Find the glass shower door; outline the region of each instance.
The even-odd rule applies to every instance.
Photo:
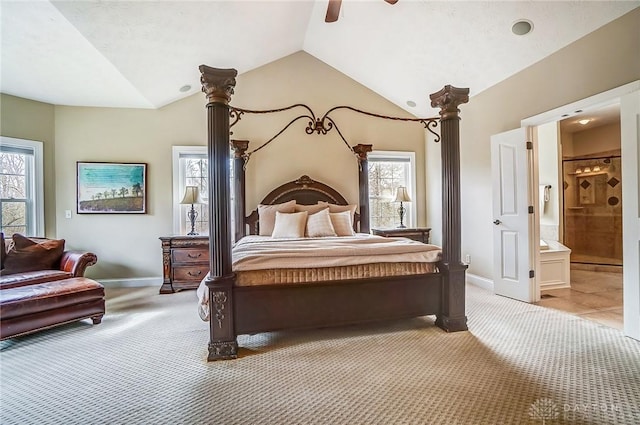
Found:
[[[564,190],[564,244],[571,249],[571,262],[611,265],[622,265],[622,200],[621,161],[619,156],[615,157],[563,160]]]

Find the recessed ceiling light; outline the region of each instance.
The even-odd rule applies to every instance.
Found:
[[[416,106],[416,102],[411,100],[409,100],[405,103],[410,107],[414,107]]]
[[[579,124],[584,125],[588,124],[591,121],[588,119],[582,119],[578,121]]]
[[[525,35],[531,32],[533,28],[533,23],[530,21],[526,19],[520,19],[513,24],[511,29],[514,34],[520,36]]]
[[[191,90],[191,85],[187,85],[189,84],[182,86],[179,90],[179,91],[184,93],[185,92],[189,92],[187,91]]]

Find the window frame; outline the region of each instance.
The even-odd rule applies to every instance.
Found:
[[[417,227],[416,184],[416,153],[413,151],[392,151],[374,150],[368,154],[368,162],[382,162],[386,159],[400,159],[404,162],[409,162],[409,174],[407,184],[407,189],[409,192],[412,202],[403,204],[410,214],[405,215],[404,225],[408,228],[412,228]],[[371,217],[371,208],[370,210],[370,217],[371,227],[377,228],[373,223],[373,217]]]
[[[184,168],[180,166],[180,155],[199,155],[208,156],[207,146],[172,146],[172,193],[173,215],[173,233],[179,235],[185,235],[191,229],[186,229],[187,211],[180,203],[186,187],[185,180],[185,172]]]
[[[182,208],[180,202],[184,193],[186,185],[185,183],[186,177],[184,168],[180,166],[180,155],[200,155],[208,159],[208,146],[172,146],[172,194],[173,212],[172,216],[173,226],[173,233],[177,235],[186,235],[190,228],[187,227],[187,208]],[[233,166],[234,157],[230,154],[230,186],[229,184],[231,208],[230,214],[231,220],[231,226],[233,229],[235,217],[233,213],[234,203],[234,185],[232,184],[234,171]],[[209,194],[201,194],[205,199]]]
[[[31,196],[27,197],[26,204],[27,218],[26,216],[27,228],[26,232],[28,236],[45,237],[44,218],[44,212],[45,208],[44,201],[44,155],[43,142],[39,141],[0,136],[0,145],[13,147],[21,149],[27,149],[33,151],[33,170],[28,169],[32,167],[27,164],[25,170],[27,181],[28,191]]]

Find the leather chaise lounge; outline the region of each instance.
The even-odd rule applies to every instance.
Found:
[[[0,277],[0,340],[15,337],[86,318],[91,318],[94,324],[100,323],[105,312],[104,287],[96,281],[83,277],[86,268],[98,262],[96,255],[90,252],[64,251],[64,240],[58,240],[39,238],[27,238],[18,234],[5,244],[4,235],[0,234],[0,251],[2,262],[2,269]]]

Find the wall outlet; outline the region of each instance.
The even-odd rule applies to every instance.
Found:
[[[67,219],[71,219],[72,217],[72,211],[70,210],[65,210],[65,218]]]
[[[466,254],[464,258],[464,262],[467,264],[470,264],[471,260],[471,256],[468,254]]]

